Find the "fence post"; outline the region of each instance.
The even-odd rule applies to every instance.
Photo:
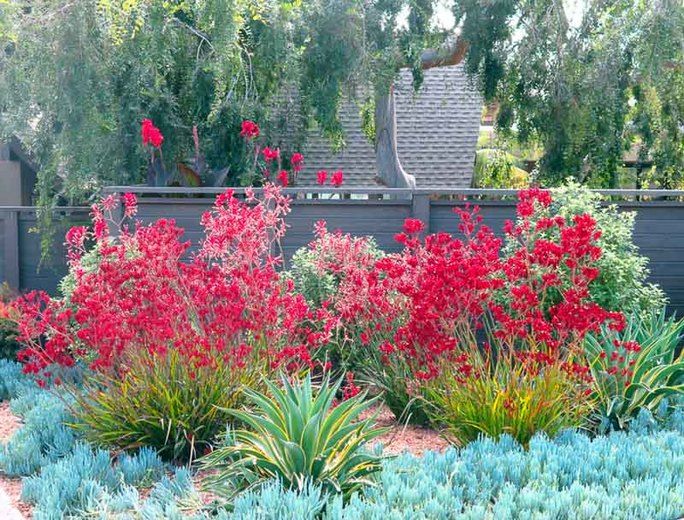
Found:
[[[20,279],[19,242],[18,211],[8,211],[3,214],[4,226],[4,281],[14,289],[19,289]]]
[[[412,217],[421,220],[425,226],[425,233],[430,233],[430,200],[428,194],[420,194],[412,193]]]

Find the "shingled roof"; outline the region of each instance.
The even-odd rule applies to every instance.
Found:
[[[410,71],[403,71],[395,86],[399,156],[406,172],[415,176],[417,188],[460,188],[469,187],[471,183],[483,101],[464,72],[462,65],[446,67],[436,68],[426,71],[424,82],[418,93],[414,93]],[[374,147],[362,133],[359,106],[351,100],[342,105],[341,118],[345,134],[346,147],[336,155],[326,140],[314,129],[309,131],[304,148],[305,166],[295,182],[300,186],[316,186],[316,172],[321,169],[331,171],[342,169],[345,175],[345,186],[362,187],[377,186],[377,172]]]

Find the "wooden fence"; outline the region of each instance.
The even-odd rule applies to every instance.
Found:
[[[389,252],[399,250],[393,236],[401,230],[404,219],[411,217],[418,218],[427,224],[429,232],[445,231],[456,234],[458,221],[452,208],[473,204],[480,205],[485,224],[500,233],[505,220],[515,218],[516,192],[509,190],[441,190],[367,189],[305,189],[290,188],[285,191],[293,198],[291,214],[287,218],[288,230],[282,245],[286,259],[311,240],[315,221],[325,220],[331,230],[340,229],[351,234],[373,236],[381,248]],[[602,190],[621,210],[637,212],[634,238],[642,253],[650,259],[651,281],[660,284],[671,300],[671,310],[684,315],[684,191],[646,190]],[[11,285],[24,289],[39,288],[53,290],[65,269],[60,239],[55,241],[55,252],[50,263],[36,272],[39,259],[39,237],[26,232],[35,224],[35,211],[30,208],[0,208],[3,247],[0,262],[5,278]],[[139,198],[139,217],[146,222],[161,218],[174,218],[186,231],[186,238],[196,244],[203,234],[199,222],[201,214],[211,208],[215,195],[225,190],[206,188],[172,188],[112,187],[105,191],[111,193],[134,192]],[[69,220],[82,220],[87,211],[82,208],[61,209],[60,226],[64,227]],[[237,195],[243,194],[245,189],[234,189]]]
[[[37,231],[37,209],[33,207],[15,206],[0,206],[0,273],[2,273],[2,281],[6,282],[13,288],[23,290],[39,289],[54,292],[60,279],[65,275],[67,270],[65,258],[64,235],[69,226],[86,224],[89,210],[85,208],[60,208],[52,212],[54,235],[47,255],[41,256],[41,238]]]

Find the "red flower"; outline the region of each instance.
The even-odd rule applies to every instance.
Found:
[[[150,119],[143,119],[141,125],[141,133],[143,145],[151,144],[154,148],[159,148],[163,142],[164,138],[159,129],[154,125]]]
[[[343,175],[343,171],[339,170],[333,173],[330,180],[331,184],[335,187],[338,187],[342,185],[344,180]]]
[[[405,220],[403,227],[405,233],[410,234],[414,234],[422,232],[426,228],[421,220],[413,218],[409,218]]]
[[[354,397],[360,393],[360,388],[354,384],[354,374],[351,372],[347,372],[346,377],[346,383],[343,389],[343,400],[347,400]]]
[[[267,163],[278,159],[280,154],[280,152],[278,148],[273,149],[269,147],[264,147],[262,153],[264,157],[264,159]]]
[[[299,172],[303,168],[303,164],[304,158],[302,154],[297,152],[293,153],[290,159],[291,166],[294,172]]]
[[[281,170],[278,175],[277,178],[283,187],[287,187],[289,183],[289,175],[287,171],[288,170]]]
[[[137,212],[137,200],[136,196],[132,193],[126,193],[121,196],[121,198],[124,208],[124,213],[126,217],[130,217],[134,216]]]
[[[321,170],[317,172],[317,183],[320,185],[324,185],[326,181],[328,176],[328,172],[325,170]]]
[[[530,217],[534,213],[535,205],[536,204],[541,207],[549,207],[552,201],[550,192],[547,190],[542,190],[538,188],[530,188],[519,192],[518,196],[519,200],[517,211],[519,217],[524,218]]]
[[[87,228],[84,226],[75,226],[70,228],[67,232],[65,237],[66,245],[70,247],[81,248],[84,246],[85,240],[87,236]]]
[[[252,139],[257,138],[260,134],[260,130],[258,125],[254,122],[250,120],[245,120],[242,122],[240,136],[246,139]]]

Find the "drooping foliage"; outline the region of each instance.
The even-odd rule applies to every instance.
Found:
[[[506,44],[505,72],[492,97],[500,103],[497,123],[503,134],[514,134],[521,142],[538,142],[543,149],[539,173],[543,183],[556,184],[571,175],[596,187],[619,187],[624,180],[619,175],[624,156],[635,156],[637,173],[629,182],[639,187],[651,182],[668,189],[681,186],[684,159],[682,125],[684,118],[684,73],[683,68],[684,6],[676,0],[645,2],[611,0],[606,2],[572,3],[536,0],[520,3],[515,34]]]

